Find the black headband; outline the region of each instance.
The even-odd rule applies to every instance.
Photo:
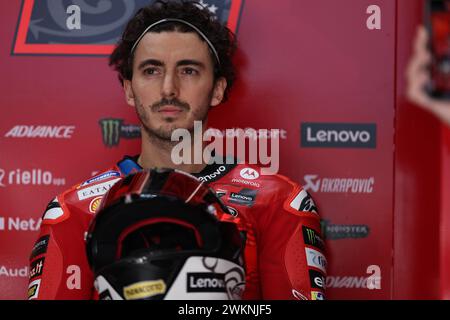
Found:
[[[144,31],[136,41],[133,46],[131,50],[132,55],[133,54],[136,48],[146,33],[156,26],[167,22],[176,22],[184,24],[190,27],[196,31],[208,45],[211,50],[214,54],[218,64],[220,67],[220,60],[217,51],[211,42],[203,32],[198,28],[194,25],[186,21],[181,19],[171,18],[166,18],[158,21],[152,24],[144,30]]]

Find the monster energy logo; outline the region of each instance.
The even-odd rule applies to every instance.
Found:
[[[108,147],[118,146],[119,142],[121,138],[132,139],[139,138],[141,135],[140,131],[140,127],[136,125],[124,124],[122,119],[103,119],[99,121],[99,123],[102,130],[103,143]]]
[[[314,231],[310,229],[308,229],[306,230],[309,241],[313,243],[315,242]]]
[[[303,235],[305,243],[305,244],[309,245],[314,246],[322,250],[324,249],[324,243],[321,237],[312,229],[311,229],[304,226],[302,227],[303,231]]]
[[[349,238],[364,238],[368,236],[370,230],[367,225],[339,225],[331,224],[326,220],[322,220],[321,223],[322,231],[324,238],[332,240],[342,239]]]

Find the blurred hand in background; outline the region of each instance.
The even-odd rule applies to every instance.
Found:
[[[426,86],[430,81],[430,74],[428,68],[432,60],[432,55],[427,46],[429,36],[427,31],[423,25],[418,28],[414,43],[413,54],[407,68],[407,89],[406,94],[408,99],[417,106],[432,113],[444,123],[450,127],[450,101],[438,100],[431,97],[426,91]]]

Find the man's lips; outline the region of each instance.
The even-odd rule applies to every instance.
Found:
[[[183,109],[178,107],[172,106],[168,106],[164,107],[161,107],[158,111],[158,113],[161,113],[165,115],[176,115],[184,111],[183,110]]]

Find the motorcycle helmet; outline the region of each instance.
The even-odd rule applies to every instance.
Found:
[[[243,256],[244,240],[227,208],[210,188],[193,176],[177,170],[169,169],[146,170],[132,174],[117,182],[105,195],[95,216],[90,225],[86,239],[86,246],[88,261],[95,277],[94,285],[101,300],[233,300],[240,299],[245,288],[245,274]],[[226,219],[220,219],[224,214]]]

